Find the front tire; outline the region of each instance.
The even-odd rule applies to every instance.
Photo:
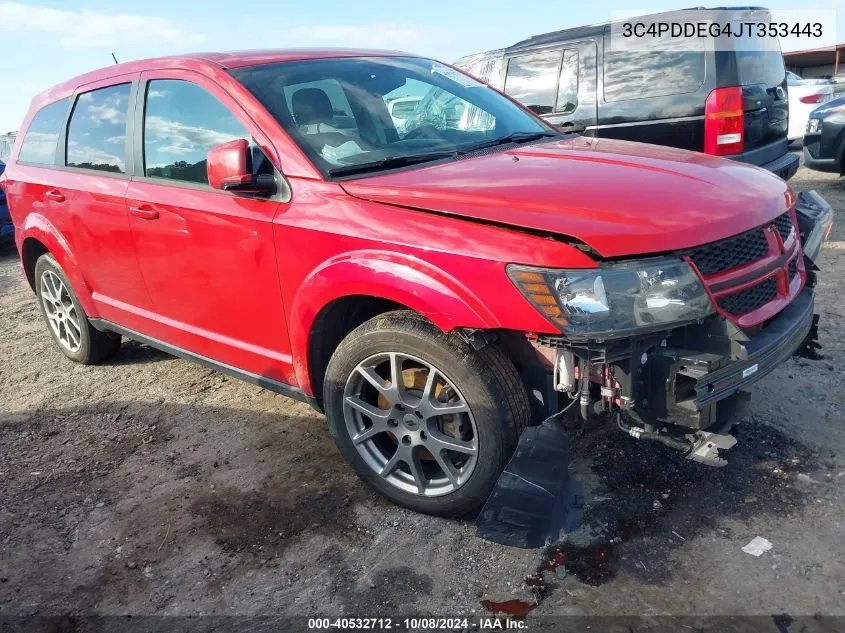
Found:
[[[43,254],[37,261],[35,268],[35,284],[39,307],[54,340],[63,354],[73,361],[83,364],[94,364],[116,353],[121,343],[120,336],[114,333],[98,331],[91,325],[64,272],[51,254]]]
[[[521,431],[531,418],[527,393],[512,363],[494,345],[475,352],[454,335],[447,335],[416,312],[398,311],[380,315],[359,326],[340,343],[328,365],[324,387],[324,404],[330,429],[344,458],[367,483],[393,502],[417,511],[444,516],[461,516],[480,510],[515,449]]]

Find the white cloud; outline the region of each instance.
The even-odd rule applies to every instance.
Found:
[[[20,160],[31,162],[51,162],[55,154],[58,134],[33,131],[26,135],[21,152]]]
[[[284,37],[298,43],[306,43],[310,46],[317,45],[327,45],[348,47],[383,48],[391,48],[403,50],[413,50],[436,41],[441,41],[456,29],[442,28],[434,28],[405,24],[383,22],[363,25],[325,24],[321,25],[294,27],[283,33]]]
[[[101,47],[132,44],[164,44],[191,47],[206,39],[200,34],[187,30],[171,20],[165,18],[124,14],[109,14],[85,9],[77,10],[65,10],[25,5],[17,2],[0,2],[0,30],[15,31],[35,31],[49,34],[57,38],[61,44],[79,47]]]
[[[227,133],[165,119],[157,116],[151,116],[146,119],[145,126],[146,144],[152,144],[163,141],[169,145],[156,147],[153,155],[147,156],[148,166],[155,167],[165,165],[173,161],[175,155],[197,154],[194,158],[200,157],[204,158],[209,148],[241,137]]]

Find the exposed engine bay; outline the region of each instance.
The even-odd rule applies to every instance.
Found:
[[[802,256],[795,256],[797,243],[779,261],[785,291],[796,288],[803,273],[803,285],[788,305],[770,317],[752,325],[730,314],[735,304],[758,309],[766,302],[748,303],[746,290],[717,300],[721,309],[707,318],[675,328],[639,336],[575,341],[565,336],[525,334],[540,370],[527,378],[541,418],[577,405],[584,421],[596,416],[606,417],[623,432],[638,440],[656,441],[684,453],[690,459],[716,468],[727,463],[723,453],[737,443],[730,430],[749,395],[744,389],[767,374],[793,354],[818,357],[818,316],[813,311],[813,295],[817,269],[814,262],[831,225],[829,205],[813,192],[801,195],[795,208],[800,242],[805,249]],[[780,245],[792,243],[792,227],[783,228],[774,223],[770,231],[781,231]],[[747,247],[734,238],[729,245],[735,248]],[[724,250],[717,257],[737,259],[733,254],[725,255]],[[757,293],[771,279],[750,290]]]
[[[742,275],[741,266],[729,267],[725,262],[758,257],[745,235],[732,238],[712,249],[721,267],[741,280],[735,285],[722,284],[723,293],[710,293],[726,276],[721,269],[708,278],[705,263],[692,262],[718,309],[707,317],[675,327],[650,330],[644,334],[597,339],[530,333],[504,332],[463,332],[465,340],[476,348],[493,343],[504,347],[519,369],[534,406],[534,425],[525,429],[510,463],[502,474],[477,520],[477,536],[510,546],[535,548],[559,539],[579,526],[583,505],[581,484],[569,475],[570,444],[560,420],[576,406],[582,420],[603,419],[636,440],[657,442],[683,453],[689,459],[715,468],[727,465],[727,452],[738,442],[731,432],[750,393],[744,390],[793,355],[819,359],[818,315],[814,314],[814,290],[817,268],[814,262],[833,224],[830,206],[814,192],[799,195],[794,221],[777,221],[758,230],[768,242],[768,268],[751,261],[755,273]],[[777,286],[768,296],[760,294],[773,278]],[[531,273],[527,282],[541,288],[540,278]],[[744,317],[751,313],[768,315],[754,322]],[[557,316],[559,307],[549,304],[551,316]],[[738,255],[732,249],[746,250]]]

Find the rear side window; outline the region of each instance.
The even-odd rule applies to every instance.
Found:
[[[207,153],[214,146],[238,139],[251,139],[250,134],[229,110],[216,97],[197,85],[181,80],[152,80],[148,84],[144,122],[144,156],[145,176],[207,185]]]
[[[748,34],[744,32],[744,36],[733,40],[735,51],[738,77],[741,85],[761,84],[770,87],[778,86],[783,82],[785,75],[792,75],[792,73],[786,73],[783,58],[777,38],[759,38],[756,33]],[[793,75],[794,80],[800,77]],[[737,21],[731,24],[739,24]]]
[[[616,34],[612,37],[607,30],[604,39],[604,99],[608,102],[691,93],[698,89],[705,79],[705,38],[663,38],[646,51],[642,45],[627,45],[623,36]]]
[[[18,160],[24,162],[45,165],[54,165],[57,143],[61,128],[64,122],[70,100],[68,97],[43,107],[34,116],[22,142]]]
[[[79,95],[70,119],[67,136],[67,166],[124,174],[126,172],[125,157],[126,131],[126,120],[131,84],[127,83],[90,91]]]
[[[564,50],[560,74],[555,112],[565,114],[571,113],[577,108],[578,100],[578,76],[579,56],[577,50]]]
[[[560,50],[549,52],[523,55],[510,58],[507,69],[504,92],[538,114],[548,114],[554,110],[555,100],[562,54]]]

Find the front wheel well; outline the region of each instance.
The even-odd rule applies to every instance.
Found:
[[[49,252],[48,248],[36,238],[29,237],[24,240],[21,251],[21,259],[27,280],[31,288],[35,291],[35,269],[36,263],[41,256]]]
[[[404,310],[409,308],[396,302],[377,297],[362,295],[354,295],[336,299],[323,307],[315,319],[309,333],[308,356],[309,379],[316,400],[322,410],[323,404],[323,383],[330,358],[342,340],[353,330],[370,319],[380,314],[396,310]]]

